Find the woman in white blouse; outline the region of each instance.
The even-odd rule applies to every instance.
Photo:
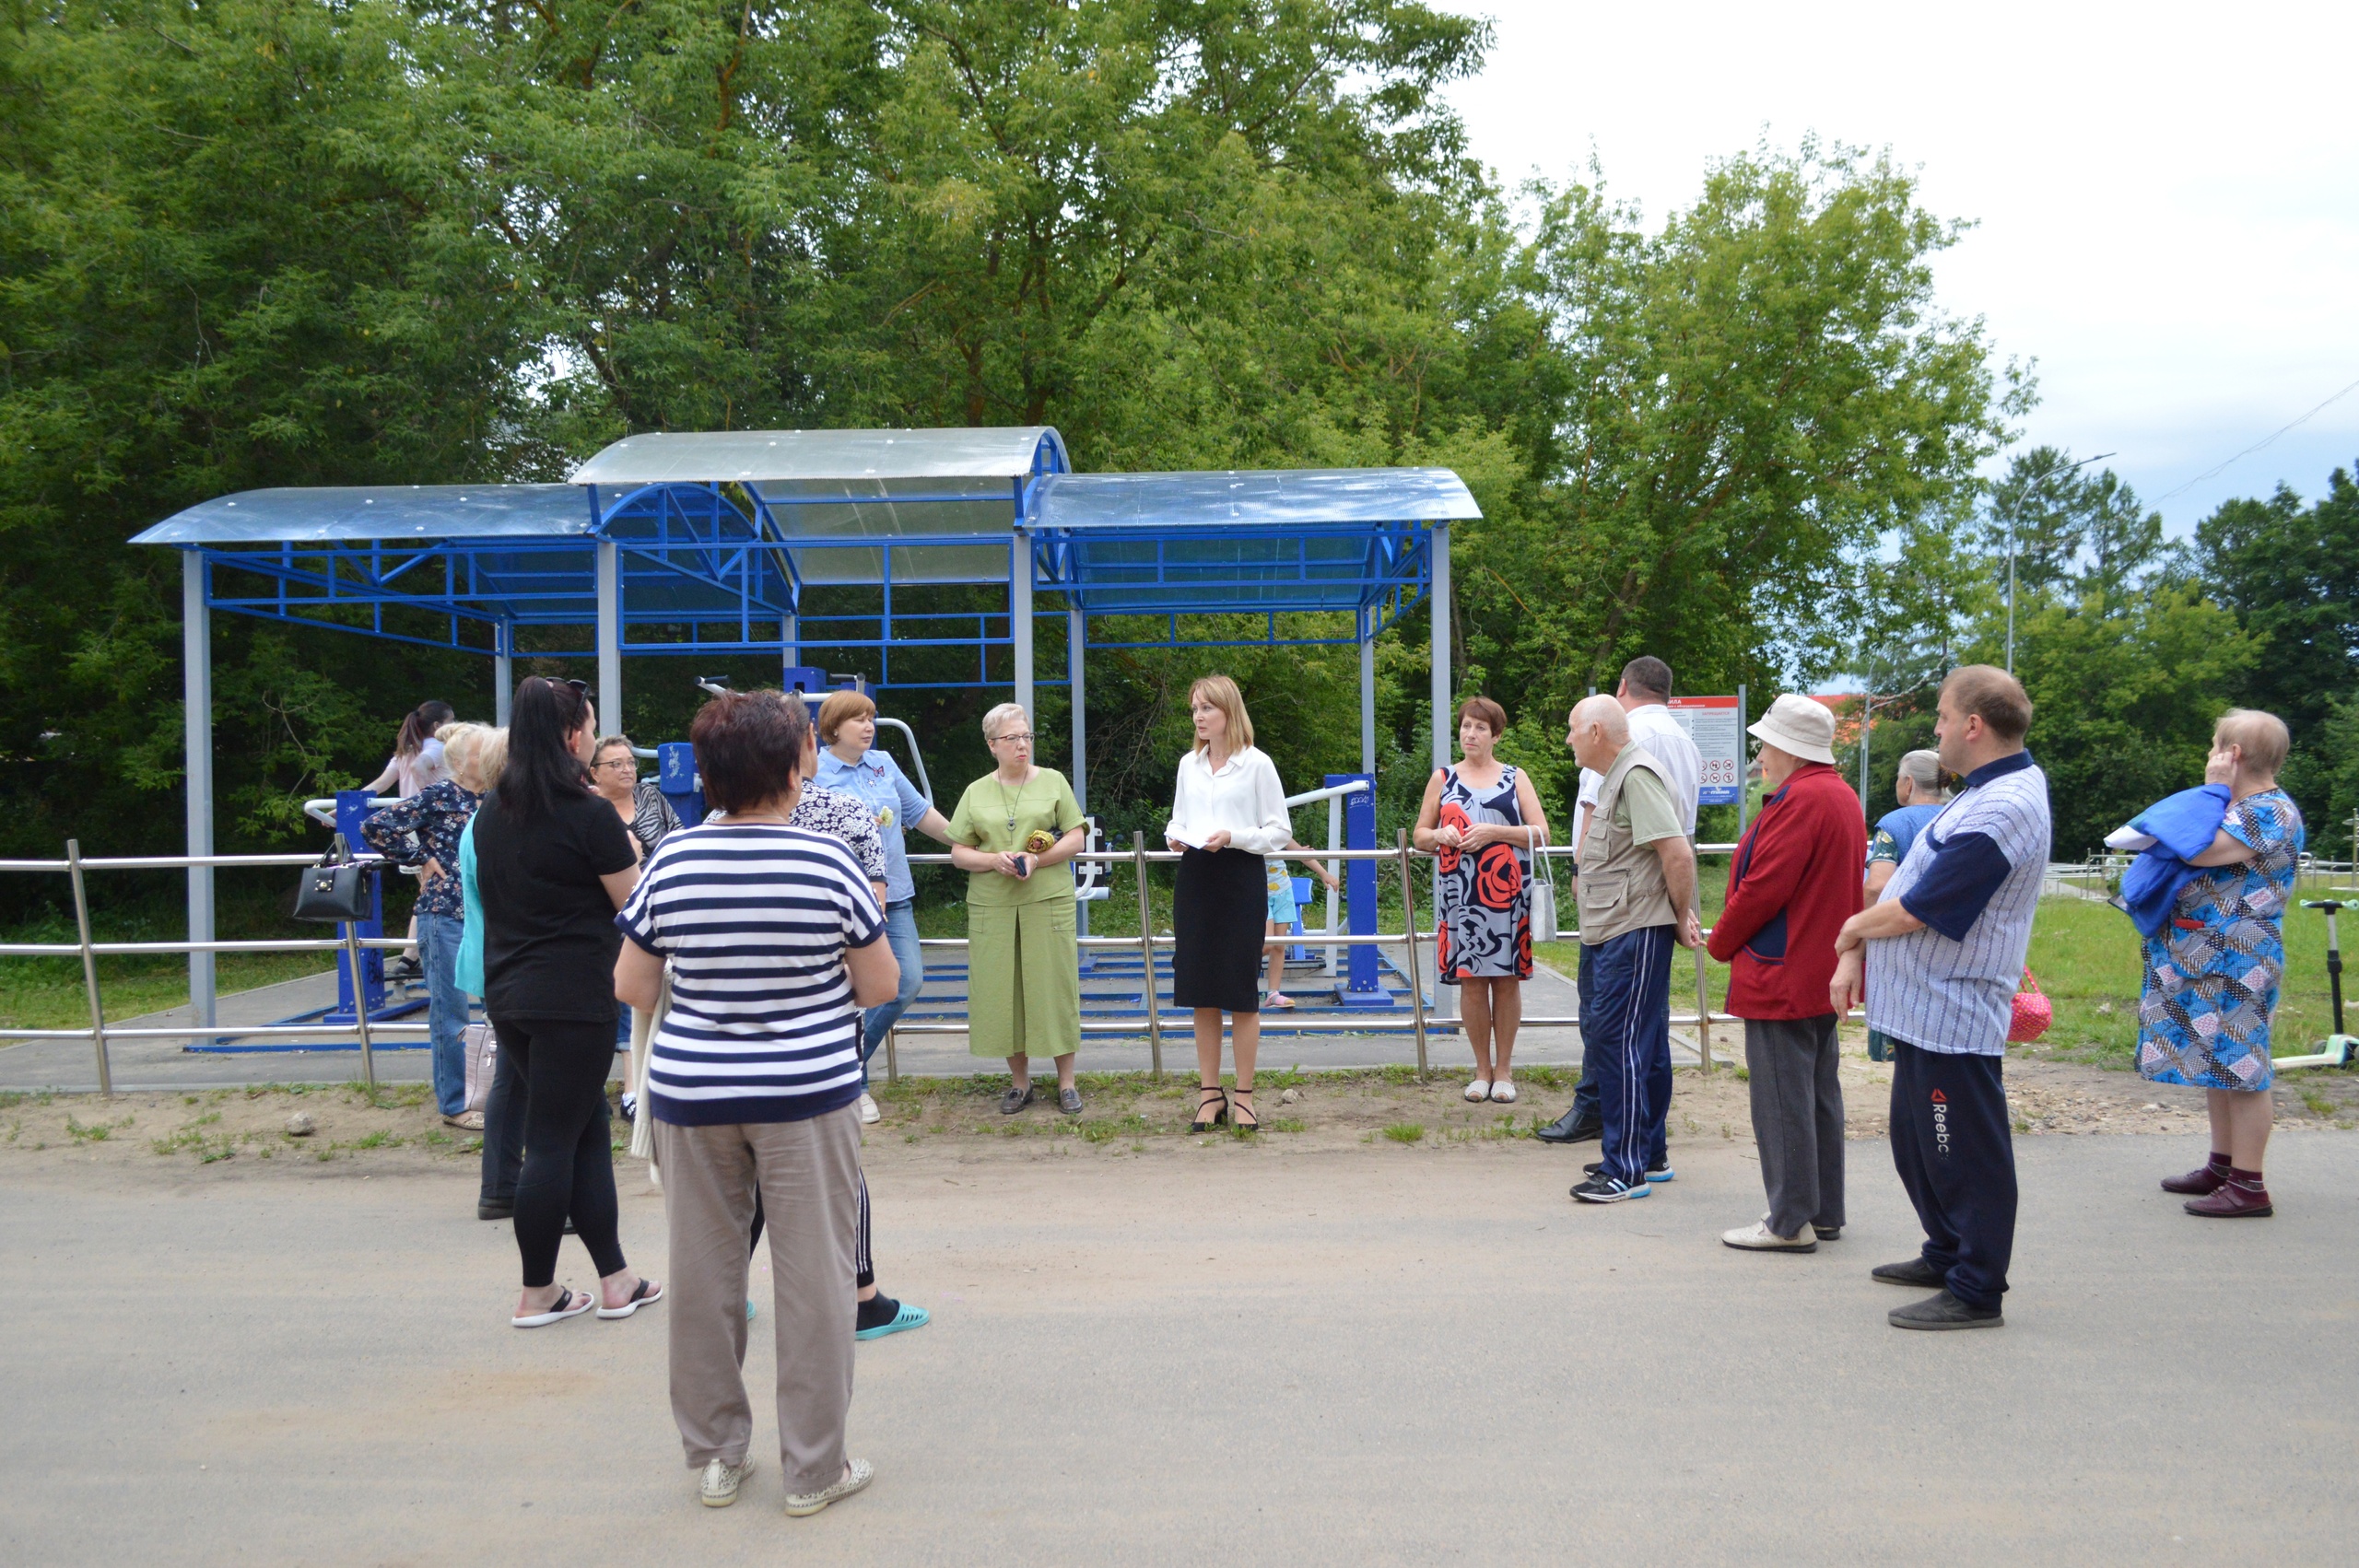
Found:
[[[1206,1131],[1228,1122],[1241,1131],[1256,1131],[1260,1123],[1250,1102],[1259,1040],[1259,980],[1266,905],[1265,857],[1283,850],[1291,838],[1291,824],[1274,766],[1253,744],[1253,731],[1238,686],[1225,674],[1198,679],[1190,694],[1196,743],[1179,764],[1173,814],[1165,833],[1169,848],[1181,852],[1175,898],[1174,1004],[1192,1011],[1200,1078],[1200,1102],[1193,1126]],[[1220,1073],[1224,1012],[1232,1020],[1237,1085],[1234,1101],[1221,1089]]]

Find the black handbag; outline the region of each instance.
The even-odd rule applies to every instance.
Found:
[[[343,834],[337,834],[319,864],[302,871],[293,910],[293,919],[320,922],[358,922],[370,918],[373,913],[376,867],[355,862]]]

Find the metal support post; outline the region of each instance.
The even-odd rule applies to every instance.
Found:
[[[1708,1077],[1713,1071],[1708,984],[1704,948],[1699,945],[1695,951],[1698,1026],[1699,1055],[1702,1073]]]
[[[109,1048],[92,942],[92,931],[78,841],[68,839],[66,849],[88,1006],[91,1017],[99,1089],[102,1097],[112,1094]],[[208,1024],[215,1021],[209,1016],[197,1021]]]
[[[187,852],[192,858],[213,856],[215,845],[212,704],[207,568],[201,550],[183,552],[183,637],[186,828]],[[186,871],[189,941],[205,943],[216,939],[215,872],[211,866],[192,866]],[[209,951],[188,954],[191,1005],[194,1023],[209,1025],[217,1022],[216,958]]]
[[[1359,680],[1361,773],[1374,776],[1377,766],[1375,696],[1375,653],[1372,636],[1367,634],[1363,624],[1363,635],[1359,646]]]
[[[1136,876],[1141,948],[1144,965],[1143,997],[1148,1029],[1152,1071],[1158,1081],[1163,1076],[1162,1044],[1152,929],[1152,906],[1147,877],[1148,868],[1143,831],[1133,830],[1134,872]]]
[[[494,629],[497,641],[494,656],[494,705],[495,725],[504,728],[511,722],[513,688],[513,633],[511,626],[502,623]]]
[[[1086,788],[1086,617],[1077,603],[1068,607],[1067,662],[1070,697],[1071,747],[1069,783],[1085,816],[1088,812]],[[1076,935],[1086,938],[1089,934],[1089,901],[1080,900],[1076,907]],[[1085,949],[1080,959],[1084,972],[1090,970],[1089,953]]]
[[[1738,787],[1739,790],[1737,833],[1739,839],[1743,837],[1749,817],[1750,784],[1750,764],[1745,755],[1747,732],[1749,726],[1748,696],[1746,685],[1740,684],[1737,690],[1737,739],[1739,769]]]
[[[597,703],[601,733],[612,734],[624,732],[621,683],[621,586],[618,545],[611,540],[601,540],[596,547]]]
[[[888,1084],[898,1084],[897,1026],[889,1026],[885,1047],[887,1062]]]
[[[1431,726],[1433,766],[1438,770],[1450,766],[1453,729],[1451,708],[1452,686],[1450,657],[1451,597],[1449,524],[1438,523],[1431,528],[1432,586],[1431,591]],[[1372,758],[1367,770],[1373,771]]]
[[[1426,1022],[1414,918],[1414,896],[1411,852],[1406,830],[1399,831],[1397,848],[1404,895],[1404,922],[1408,957],[1407,968],[1412,1004],[1418,1073],[1421,1081],[1428,1071]]]
[[[1038,731],[1038,715],[1034,706],[1034,638],[1032,592],[1032,555],[1029,535],[1019,528],[1014,534],[1011,546],[1009,591],[1015,693],[1014,701],[1022,708]]]
[[[365,1083],[373,1098],[377,1088],[374,1068],[370,1009],[364,995],[358,998],[353,1012],[358,1032]],[[346,922],[343,927],[347,959],[351,972],[356,977],[362,974],[362,950],[358,941],[359,928],[358,922]]]

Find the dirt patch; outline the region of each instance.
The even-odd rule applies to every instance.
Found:
[[[896,1147],[931,1148],[961,1159],[1088,1154],[1112,1158],[1257,1144],[1270,1153],[1377,1145],[1412,1152],[1521,1142],[1568,1106],[1578,1073],[1560,1066],[1519,1070],[1515,1106],[1466,1102],[1463,1067],[1418,1078],[1412,1068],[1342,1071],[1262,1071],[1255,1095],[1265,1129],[1256,1139],[1190,1129],[1198,1097],[1191,1075],[1082,1074],[1085,1112],[1070,1118],[1043,1100],[1009,1117],[996,1109],[1005,1077],[911,1080],[875,1090],[884,1119],[866,1133],[872,1158],[888,1158]],[[91,1095],[0,1095],[0,1167],[148,1171],[229,1180],[429,1171],[474,1174],[480,1136],[444,1127],[423,1085],[388,1086],[372,1094],[353,1084],[135,1094],[102,1100]],[[2011,1059],[2006,1074],[2017,1135],[2199,1134],[2206,1125],[2202,1094],[2082,1064]],[[1674,1146],[1697,1140],[1751,1142],[1748,1087],[1741,1068],[1724,1064],[1708,1076],[1691,1067],[1676,1071],[1670,1126]],[[2350,1130],[2359,1126],[2359,1079],[2331,1071],[2289,1073],[2275,1093],[2281,1128]],[[1868,1062],[1861,1038],[1847,1040],[1841,1070],[1850,1138],[1881,1139],[1886,1134],[1890,1065]],[[307,1137],[288,1133],[288,1119],[300,1112],[314,1127]],[[622,1149],[628,1128],[617,1117],[616,1148]],[[1722,1053],[1735,1042],[1719,1030]]]

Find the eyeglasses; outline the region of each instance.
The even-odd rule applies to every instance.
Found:
[[[595,767],[605,768],[619,767],[636,769],[636,759],[627,755],[605,759],[594,765]]]
[[[1003,731],[992,738],[992,744],[1009,742],[1019,742],[1028,744],[1034,741],[1035,735],[1031,731],[1011,732]]]

